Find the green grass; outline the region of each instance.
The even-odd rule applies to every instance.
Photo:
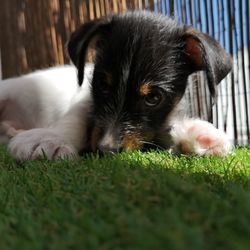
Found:
[[[163,152],[152,151],[147,153],[135,152],[100,158],[94,155],[72,161],[67,160],[55,162],[44,161],[31,161],[23,163],[18,163],[7,153],[5,147],[0,147],[0,249],[89,249],[171,249],[249,249],[250,245],[250,149],[244,148],[235,150],[233,154],[224,159],[209,157],[182,157],[173,156]]]

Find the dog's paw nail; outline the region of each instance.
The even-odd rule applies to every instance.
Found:
[[[70,147],[66,145],[61,145],[55,144],[51,141],[47,141],[43,142],[40,142],[42,143],[38,146],[36,148],[31,154],[30,158],[34,160],[34,159],[45,158],[54,160],[62,158],[70,157],[74,155],[76,155],[75,154],[74,150]]]

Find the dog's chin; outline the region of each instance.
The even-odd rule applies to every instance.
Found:
[[[161,142],[156,142],[152,140],[151,141],[147,140],[138,140],[137,142],[137,138],[129,137],[124,138],[121,142],[119,142],[115,143],[115,147],[114,145],[106,145],[101,142],[103,141],[99,141],[96,145],[92,145],[90,148],[89,152],[97,153],[102,155],[107,154],[114,154],[124,152],[130,152],[138,150],[143,152],[147,152],[152,150],[163,149],[164,149],[164,144],[163,146]]]
[[[101,155],[108,154],[115,154],[125,152],[139,151],[144,152],[148,152],[152,150],[161,150],[164,148],[161,145],[153,142],[147,142],[149,143],[144,143],[137,147],[129,148],[131,147],[119,147],[111,149],[106,149],[98,148],[98,149],[96,148],[90,152],[92,152],[97,153]]]

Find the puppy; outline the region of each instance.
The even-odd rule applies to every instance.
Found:
[[[68,44],[68,53],[78,72],[77,80],[80,88],[77,87],[74,75],[63,68],[49,70],[2,82],[0,87],[1,133],[7,142],[11,138],[9,145],[10,152],[18,159],[23,160],[39,158],[45,154],[50,159],[74,155],[83,150],[89,149],[102,152],[117,152],[121,150],[128,150],[141,149],[153,146],[187,154],[210,155],[217,155],[224,156],[230,151],[231,146],[225,134],[206,122],[198,119],[191,119],[186,117],[183,107],[184,94],[188,84],[188,77],[193,73],[200,70],[204,70],[207,76],[209,89],[213,98],[217,96],[217,84],[228,74],[232,67],[231,58],[213,38],[190,27],[185,26],[181,27],[173,20],[164,16],[146,12],[130,12],[122,15],[113,15],[93,21],[83,25],[72,34]],[[90,46],[95,52],[95,58],[93,67],[85,65],[85,59]],[[52,77],[49,73],[58,72]]]

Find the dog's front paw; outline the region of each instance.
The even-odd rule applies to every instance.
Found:
[[[186,154],[209,155],[221,156],[225,156],[231,151],[232,147],[230,142],[225,133],[221,131],[216,128],[210,123],[197,119],[186,119],[181,122],[177,122],[173,127],[172,131],[170,132],[175,146],[174,151]]]
[[[71,157],[77,153],[73,146],[66,144],[61,137],[54,132],[48,129],[33,129],[22,132],[17,135],[10,141],[9,145],[9,149],[12,155],[19,160],[30,160],[37,159],[45,157],[52,160],[60,158]]]

